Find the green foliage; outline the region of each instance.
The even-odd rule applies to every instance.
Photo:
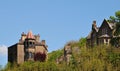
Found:
[[[86,46],[86,38],[81,38],[78,43],[78,46],[81,47]]]
[[[110,16],[109,18],[110,19],[106,21],[109,21],[107,22],[114,23],[116,19],[114,16]]]
[[[120,35],[120,22],[117,22],[116,24],[116,28],[114,34],[116,36]]]
[[[58,70],[55,63],[51,62],[24,62],[23,64],[19,65],[15,65],[9,68],[10,67],[6,67],[3,71],[57,71]],[[9,65],[9,64],[8,63],[8,65]]]
[[[118,37],[114,37],[116,38],[112,38],[110,42],[112,46],[117,47],[119,47],[120,46],[119,42],[120,43],[119,39],[120,41],[120,38]]]
[[[109,46],[95,46],[97,47],[89,48],[82,47],[81,46],[80,51],[81,49],[80,54],[74,53],[72,56],[71,63],[70,61],[69,65],[66,63],[65,62],[61,64],[56,64],[56,63],[51,61],[43,62],[24,62],[24,63],[20,65],[14,64],[13,65],[9,63],[8,63],[3,71],[119,71],[120,69],[120,49],[118,48],[113,48]]]
[[[120,18],[120,10],[116,12],[115,11],[115,15],[117,18]],[[120,19],[119,19],[119,20],[120,20]]]
[[[80,38],[80,40],[75,42],[76,41],[69,42],[71,45],[71,47],[77,47],[75,46],[80,47],[86,46],[86,38]]]
[[[62,55],[63,55],[63,51],[64,52],[62,48],[61,50],[57,50],[52,52],[48,54],[48,61],[56,61],[56,59]]]
[[[120,38],[118,37],[120,34],[120,11],[116,11],[115,14],[115,16],[110,16],[109,20],[107,21],[110,22],[111,22],[115,24],[115,26],[113,32],[112,32],[114,36],[117,36],[113,38],[112,37],[111,44],[114,46],[118,46],[116,47],[120,46]]]
[[[48,61],[46,62],[24,62],[23,64],[17,65],[15,62],[14,64],[8,63],[4,69],[1,71],[120,71],[120,48],[115,48],[111,46],[104,46],[106,45],[100,46],[96,46],[92,48],[86,48],[86,40],[85,38],[81,38],[80,41],[73,43],[71,43],[72,51],[72,56],[69,64],[68,64],[65,62],[64,62],[60,64],[58,64],[55,62],[56,58],[61,57],[59,56],[63,55],[63,49],[61,50],[54,51],[48,54]],[[77,48],[77,52],[76,50]]]
[[[117,23],[115,22],[119,23],[118,22],[120,23],[120,11],[116,11],[115,14],[115,16],[110,16],[110,19],[109,17],[108,22]]]
[[[120,35],[120,11],[118,11],[115,13],[116,19],[116,27],[115,34],[116,36]]]
[[[120,11],[116,11],[118,12],[115,12],[115,18],[114,16],[110,16],[109,22],[111,22],[115,23],[116,27],[115,25],[115,31],[113,32],[115,36],[116,36],[120,35]]]

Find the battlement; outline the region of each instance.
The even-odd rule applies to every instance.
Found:
[[[28,39],[28,36],[26,36],[30,33],[28,31],[28,34],[26,34],[23,32],[22,31],[21,37],[19,41],[20,42],[24,42],[27,37]],[[31,34],[33,39],[35,39],[35,41],[40,42],[40,35],[39,34],[35,35]]]

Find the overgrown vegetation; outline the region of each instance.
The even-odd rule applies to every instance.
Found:
[[[49,58],[47,62],[26,62],[20,65],[7,63],[9,64],[5,65],[7,66],[1,71],[119,71],[120,69],[120,48],[115,48],[111,46],[98,46],[91,48],[86,48],[85,41],[86,43],[85,38],[82,38],[80,41],[76,42],[75,41],[75,46],[74,43],[70,46],[72,46],[73,52],[71,60],[69,64],[69,66],[66,62],[60,63],[62,64],[57,64],[55,61],[57,57],[61,56],[63,54],[63,50],[62,49],[60,50],[54,51],[51,53],[49,53]],[[78,47],[78,52],[73,50],[75,49],[74,48],[76,47]]]
[[[57,58],[58,58],[62,55],[63,55],[64,52],[63,49],[58,49],[60,50],[52,51],[52,52],[48,54],[48,61],[49,61],[52,62],[50,61],[55,62]]]

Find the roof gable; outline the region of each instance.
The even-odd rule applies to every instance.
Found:
[[[105,18],[101,25],[99,29],[100,31],[103,27],[107,26],[106,27],[108,26],[111,31],[113,28],[113,27],[110,22],[109,24]]]

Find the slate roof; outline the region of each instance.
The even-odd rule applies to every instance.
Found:
[[[86,38],[89,39],[91,39],[91,36],[93,31],[91,31]],[[100,27],[95,27],[95,31],[98,32],[99,28]]]
[[[91,39],[92,30],[86,38],[88,39]]]
[[[106,18],[105,20],[104,18],[105,23],[106,21],[108,25],[112,31],[113,28],[114,30],[115,24],[116,23],[113,23],[107,22]]]
[[[112,29],[114,29],[115,25],[114,23],[108,23],[109,27]]]

